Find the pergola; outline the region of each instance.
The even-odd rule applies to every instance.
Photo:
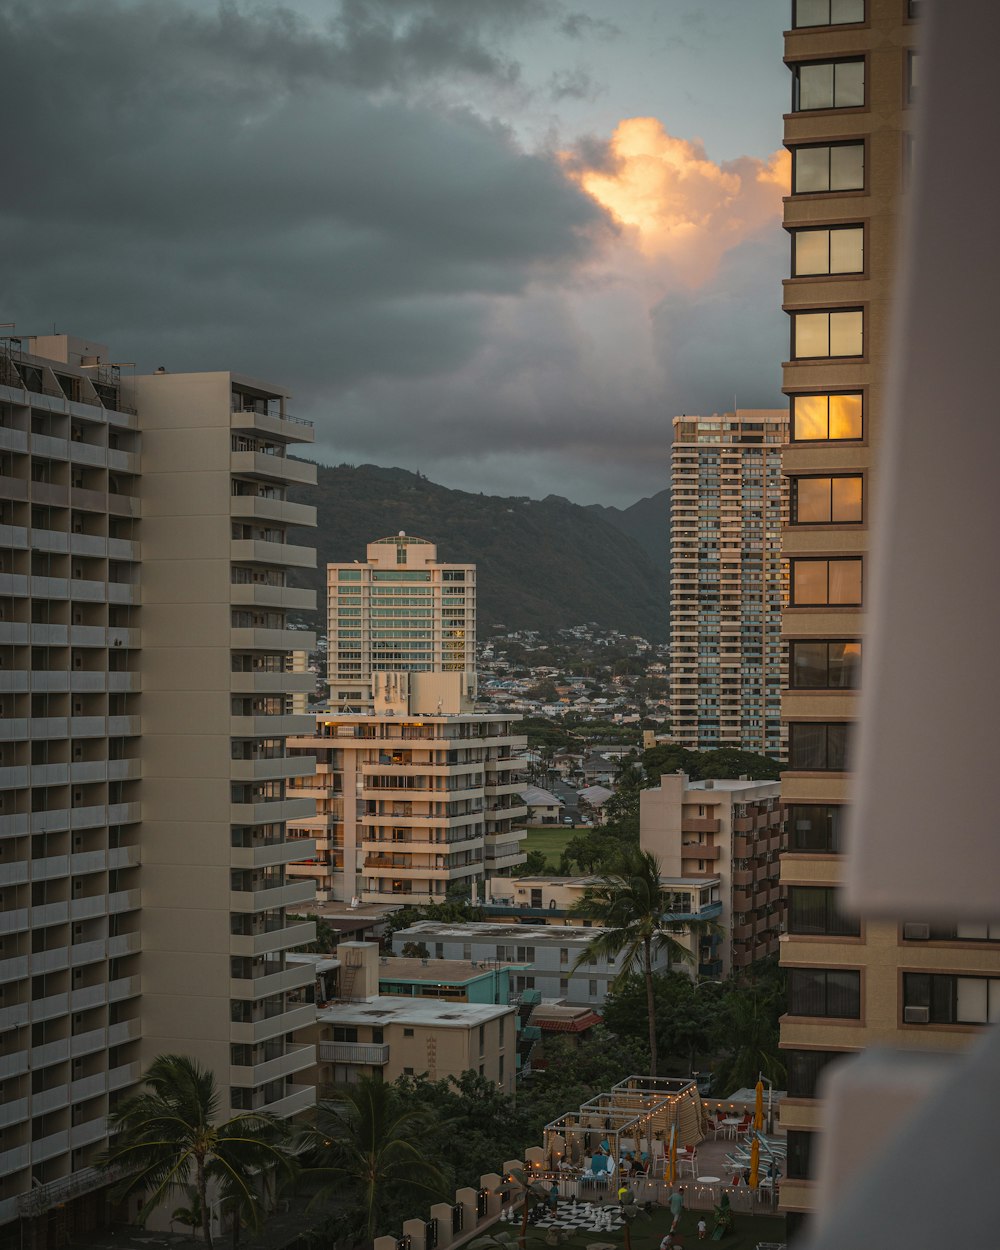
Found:
[[[704,1137],[704,1113],[696,1083],[690,1079],[631,1076],[582,1105],[578,1111],[568,1112],[546,1126],[544,1140],[545,1156],[553,1168],[564,1162],[579,1164],[606,1143],[608,1155],[617,1162],[627,1152],[645,1153],[650,1160],[664,1154],[673,1128],[679,1143],[698,1144]]]

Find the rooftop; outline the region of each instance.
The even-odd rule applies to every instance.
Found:
[[[470,1028],[515,1011],[515,1007],[487,1004],[453,1003],[432,999],[390,996],[378,996],[364,1001],[332,1004],[317,1011],[317,1019],[320,1024],[366,1024],[376,1026],[392,1023],[450,1028]]]
[[[470,938],[486,941],[495,940],[517,942],[521,944],[532,943],[570,944],[585,945],[603,930],[598,927],[588,928],[568,926],[544,925],[504,924],[485,922],[438,922],[430,920],[418,921],[407,929],[396,931],[395,938],[404,938],[412,935],[433,934],[443,938],[463,939]]]
[[[447,983],[463,984],[474,981],[496,970],[523,966],[499,961],[479,961],[393,956],[383,956],[379,958],[378,973],[380,980],[407,980],[440,984]]]

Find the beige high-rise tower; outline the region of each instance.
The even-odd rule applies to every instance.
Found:
[[[779,697],[786,664],[780,634],[784,584],[780,546],[781,526],[787,515],[786,493],[781,473],[781,449],[789,427],[785,410],[740,410],[710,417],[675,417],[671,464],[671,598],[670,695],[672,738],[688,749],[707,750],[726,747],[755,751],[777,758],[784,754]]]
[[[813,1205],[818,1078],[828,1063],[877,1042],[926,1051],[963,1047],[1000,1007],[1000,933],[983,924],[942,925],[855,920],[839,908],[843,824],[850,790],[850,745],[864,658],[863,629],[871,523],[878,524],[879,500],[871,489],[885,392],[889,328],[901,203],[913,154],[912,111],[919,76],[915,0],[797,0],[784,51],[792,74],[793,108],[786,118],[785,141],[792,154],[792,183],[784,214],[792,248],[784,301],[792,330],[783,383],[790,402],[791,430],[783,465],[789,481],[790,514],[784,542],[791,580],[783,630],[789,646],[789,681],[782,708],[788,728],[788,770],[781,779],[790,839],[780,875],[788,894],[788,927],[780,959],[790,978],[789,1006],[781,1028],[789,1095],[782,1104],[782,1122],[788,1133],[788,1167],[780,1192],[792,1236]]]
[[[285,755],[285,736],[313,722],[285,714],[286,697],[311,685],[311,675],[288,672],[287,652],[310,641],[287,628],[290,614],[314,607],[312,594],[288,586],[288,569],[314,562],[313,550],[285,543],[288,526],[314,524],[314,511],[285,500],[288,483],[313,480],[314,468],[287,458],[288,446],[312,440],[311,427],[290,417],[282,389],[237,374],[156,374],[124,384],[102,344],[56,335],[0,344],[0,1048],[0,1225],[25,1218],[24,1245],[67,1237],[82,1245],[103,1207],[95,1197],[108,1180],[92,1167],[106,1140],[106,1113],[137,1084],[144,1066],[159,1052],[180,1052],[211,1066],[220,1087],[222,1114],[255,1107],[287,1115],[312,1103],[314,1090],[295,1077],[312,1065],[311,1049],[292,1045],[290,1033],[312,1015],[299,1003],[309,971],[285,965],[284,951],[311,938],[312,925],[287,926],[284,908],[308,903],[312,883],[285,881],[285,864],[303,848],[285,843],[285,822],[311,805],[285,796],[288,780],[312,765]]]
[[[371,675],[381,672],[466,672],[474,683],[476,624],[476,565],[440,563],[434,543],[402,533],[367,544],[367,561],[328,565],[328,670],[331,705],[343,711],[366,709],[372,705]]]

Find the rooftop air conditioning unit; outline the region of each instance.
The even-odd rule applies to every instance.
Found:
[[[903,936],[904,940],[928,940],[930,937],[930,927],[928,923],[918,922],[904,924],[903,929]]]
[[[905,1006],[903,1013],[904,1023],[911,1024],[929,1024],[929,1007]]]

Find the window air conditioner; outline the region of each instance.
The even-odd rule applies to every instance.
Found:
[[[928,923],[918,922],[904,924],[903,929],[903,936],[904,940],[928,940],[930,936],[930,927]]]
[[[903,1013],[904,1023],[911,1024],[929,1024],[929,1007],[905,1006]]]

